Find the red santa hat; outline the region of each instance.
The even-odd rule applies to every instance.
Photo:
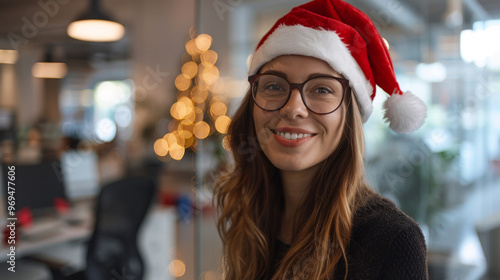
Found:
[[[373,23],[366,14],[349,4],[340,0],[314,0],[295,8],[276,22],[269,32],[262,38],[251,58],[249,69],[249,75],[256,74],[264,64],[279,56],[286,55],[301,55],[314,57],[325,61],[336,71],[348,79],[357,99],[363,119],[366,123],[372,111],[372,101],[375,96],[377,85],[391,96],[384,102],[385,116],[390,128],[397,133],[411,133],[422,125],[426,116],[426,106],[420,99],[408,91],[403,92],[398,85],[388,50],[382,38]]]

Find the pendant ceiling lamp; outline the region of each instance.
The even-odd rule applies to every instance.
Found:
[[[65,77],[68,71],[66,63],[60,62],[53,59],[52,54],[52,47],[47,47],[43,60],[34,64],[32,68],[32,75],[37,78],[54,79],[61,79]]]
[[[107,15],[100,10],[99,0],[91,0],[90,10],[68,25],[67,32],[69,36],[75,39],[86,41],[99,42],[110,42],[119,40],[124,36],[125,30],[123,25],[113,20]]]
[[[0,49],[0,64],[14,64],[17,62],[18,56],[18,52],[15,50],[4,49]]]

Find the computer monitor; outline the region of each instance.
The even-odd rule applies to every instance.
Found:
[[[67,199],[63,178],[59,162],[44,162],[39,164],[27,165],[15,165],[15,211],[17,212],[25,207],[29,207],[34,217],[38,216],[56,214],[55,202],[56,198]],[[7,184],[5,180],[8,169],[6,165],[2,165],[2,170],[3,176],[2,188],[4,204],[7,198]]]

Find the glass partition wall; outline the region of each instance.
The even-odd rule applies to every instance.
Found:
[[[498,252],[500,220],[500,55],[499,39],[483,35],[498,29],[498,21],[485,21],[466,6],[457,8],[448,1],[424,1],[420,5],[407,0],[389,3],[378,1],[354,1],[353,4],[368,14],[380,29],[382,36],[388,40],[398,80],[403,90],[410,90],[424,101],[428,108],[427,120],[423,127],[411,135],[397,135],[390,131],[383,120],[382,104],[387,96],[379,89],[373,103],[374,112],[365,126],[366,152],[366,172],[371,186],[383,195],[391,199],[404,211],[419,223],[427,238],[430,279],[490,279],[496,272],[493,263],[498,263]],[[308,1],[240,1],[200,1],[199,6],[199,33],[209,34],[213,39],[212,47],[219,55],[220,78],[224,81],[229,113],[235,110],[247,89],[247,61],[260,39],[276,20],[295,6]],[[199,279],[221,279],[221,246],[212,218],[203,214],[197,216],[196,268]],[[199,172],[198,193],[210,194],[215,169],[206,168]],[[199,166],[213,157],[216,149],[204,147],[205,153],[197,153]],[[230,164],[231,158],[225,150],[221,160]],[[453,21],[452,12],[459,13],[458,21]],[[471,44],[471,40],[485,40],[481,43]]]

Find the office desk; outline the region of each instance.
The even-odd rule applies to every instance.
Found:
[[[170,262],[176,258],[176,244],[177,212],[176,207],[164,207],[160,205],[154,205],[150,210],[142,224],[138,236],[138,245],[146,266],[144,280],[155,280],[159,279],[170,280],[176,279],[168,271],[168,266]],[[36,240],[29,240],[21,239],[16,247],[16,261],[24,256],[35,255],[44,255],[47,253],[51,253],[54,248],[60,245],[83,242],[90,238],[93,230],[93,219],[91,215],[89,220],[77,226],[66,225],[52,235]],[[8,249],[3,244],[0,250],[0,263],[7,260]],[[65,256],[55,256],[58,257],[68,260]],[[0,279],[3,279],[1,275],[0,270]]]
[[[63,243],[78,242],[82,242],[90,238],[92,231],[92,227],[89,227],[87,224],[83,223],[80,225],[69,225],[65,224],[60,228],[49,235],[36,239],[31,240],[29,239],[23,239],[20,235],[15,246],[15,252],[16,260],[28,255],[41,253],[53,246]],[[4,244],[0,248],[0,262],[4,262],[8,260],[9,247]]]
[[[63,218],[57,219],[41,220],[35,221],[35,225],[41,226],[39,224],[54,222],[54,220],[58,221],[57,225],[57,229],[49,233],[39,237],[33,236],[29,238],[23,236],[17,223],[17,240],[15,246],[16,260],[28,255],[37,254],[42,254],[47,250],[56,245],[74,242],[82,242],[88,239],[92,233],[94,220],[93,215],[93,202],[90,200],[76,202],[72,208],[67,218],[72,217],[78,217],[80,223],[72,224],[65,222]],[[6,255],[11,251],[9,249],[11,245],[7,245],[2,243],[0,246],[0,262],[4,262],[10,258]]]

